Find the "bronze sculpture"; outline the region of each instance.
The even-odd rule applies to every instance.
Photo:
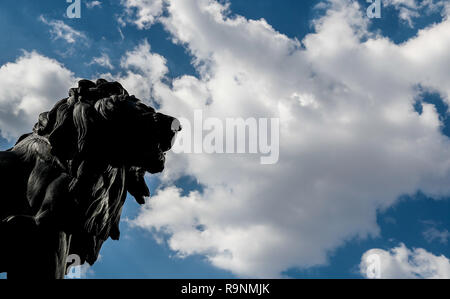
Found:
[[[8,278],[28,277],[30,269],[37,271],[40,278],[63,278],[67,268],[67,256],[74,254],[79,255],[81,263],[87,262],[92,265],[96,262],[103,243],[109,238],[116,240],[120,238],[119,224],[122,208],[128,191],[141,204],[145,203],[144,198],[150,195],[144,179],[145,172],[158,173],[164,169],[165,154],[171,147],[177,132],[181,130],[180,123],[174,118],[157,112],[127,92],[119,83],[100,79],[95,82],[84,80],[79,81],[78,88],[70,88],[69,97],[58,102],[51,111],[41,113],[32,133],[21,136],[13,148],[0,154],[0,181],[2,192],[0,203],[0,272],[8,272]]]

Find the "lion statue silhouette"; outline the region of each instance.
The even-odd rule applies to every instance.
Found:
[[[78,81],[78,87],[70,89],[68,98],[62,99],[49,111],[41,114],[31,133],[21,136],[13,148],[0,153],[0,272],[7,272],[8,278],[26,278],[34,275],[39,278],[60,279],[67,273],[69,256],[77,255],[80,264],[88,263],[92,265],[97,261],[103,243],[109,238],[116,240],[120,238],[119,223],[123,206],[128,192],[142,205],[150,194],[144,179],[145,172],[153,174],[163,171],[165,162],[165,153],[170,150],[178,132],[181,128],[179,121],[173,117],[159,113],[126,91],[119,83],[100,79],[95,82],[84,80]]]

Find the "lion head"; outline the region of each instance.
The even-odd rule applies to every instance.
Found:
[[[171,148],[177,132],[181,130],[180,122],[173,117],[156,112],[153,108],[145,104],[134,96],[129,94],[118,82],[109,82],[100,78],[96,83],[88,80],[80,80],[77,88],[72,88],[69,93],[69,97],[58,102],[53,109],[40,115],[38,123],[35,125],[34,132],[40,135],[47,136],[52,148],[52,154],[63,160],[72,160],[72,169],[76,170],[81,161],[89,160],[115,166],[137,167],[151,173],[158,173],[164,169],[165,153]]]

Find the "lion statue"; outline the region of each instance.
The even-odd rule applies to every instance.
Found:
[[[70,89],[68,98],[62,99],[49,111],[41,114],[31,133],[21,136],[12,149],[0,153],[0,184],[2,192],[0,203],[0,272],[7,272],[8,278],[27,278],[34,272],[40,278],[63,279],[68,268],[67,256],[78,255],[80,264],[88,263],[92,265],[96,262],[103,243],[109,238],[116,240],[120,238],[119,224],[123,205],[128,192],[141,204],[145,204],[145,198],[151,195],[143,177],[147,171],[152,174],[164,171],[165,153],[171,149],[177,133],[181,128],[179,121],[173,117],[159,113],[126,91],[119,83],[100,79],[95,82],[84,80],[78,81],[78,88]]]

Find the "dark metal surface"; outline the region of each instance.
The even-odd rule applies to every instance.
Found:
[[[52,110],[42,113],[32,132],[21,137],[11,151],[0,153],[0,187],[2,191],[0,202],[0,272],[8,272],[8,278],[26,278],[30,271],[38,271],[41,278],[63,278],[66,270],[66,257],[71,254],[79,255],[82,263],[87,262],[92,265],[96,262],[103,243],[109,238],[116,240],[120,238],[119,223],[123,205],[128,191],[141,204],[145,203],[144,198],[150,195],[144,180],[145,172],[158,173],[164,169],[165,152],[170,150],[172,142],[181,127],[175,118],[160,113],[129,94],[119,83],[100,79],[96,82],[81,80],[76,88],[69,89],[69,97],[58,102]]]

